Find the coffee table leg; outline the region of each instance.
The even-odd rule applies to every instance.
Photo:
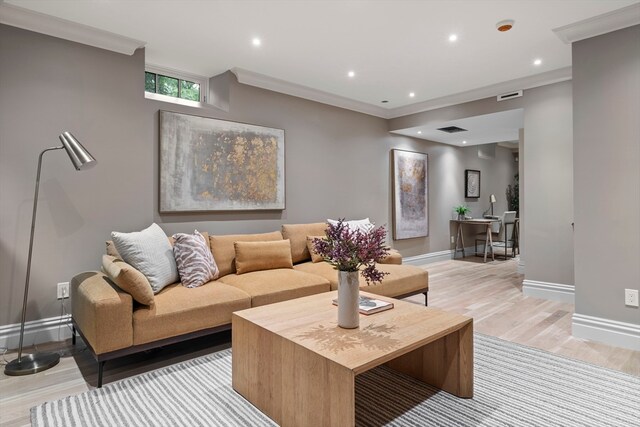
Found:
[[[232,320],[232,380],[233,388],[250,402],[282,427],[328,426],[343,427],[355,427],[355,380],[353,371],[337,364],[305,348],[264,329],[234,314]]]
[[[411,376],[459,397],[468,398],[473,397],[473,325],[471,322],[458,330],[442,338],[388,362],[387,366],[393,369]]]

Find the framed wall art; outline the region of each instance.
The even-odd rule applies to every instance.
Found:
[[[465,170],[465,198],[480,198],[480,180],[481,172],[478,170]]]
[[[285,206],[285,147],[284,130],[165,111],[160,111],[160,165],[159,208],[161,213],[249,210],[283,210]]]
[[[394,149],[392,153],[393,177],[393,238],[397,240],[428,236],[429,231],[428,212],[428,155],[423,153]]]

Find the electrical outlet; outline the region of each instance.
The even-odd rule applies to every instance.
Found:
[[[455,237],[453,236],[450,237],[451,243],[451,244],[455,244]]]
[[[639,290],[635,289],[625,289],[625,305],[628,306],[635,307],[639,307]]]
[[[57,299],[64,299],[69,298],[69,282],[63,282],[57,284]]]

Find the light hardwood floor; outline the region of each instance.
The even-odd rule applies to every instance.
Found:
[[[482,263],[481,258],[467,258],[425,265],[429,273],[429,305],[473,317],[475,331],[608,368],[640,376],[640,353],[603,344],[578,339],[571,337],[571,320],[573,305],[522,296],[521,288],[522,276],[516,274],[516,260]],[[42,402],[61,398],[93,388],[96,380],[97,366],[90,354],[83,350],[81,342],[74,350],[69,343],[52,343],[40,347],[63,352],[64,356],[59,365],[47,371],[26,377],[8,377],[0,372],[0,426],[18,426],[29,425],[29,408]],[[223,333],[212,337],[206,337],[158,350],[131,356],[107,363],[105,373],[105,383],[156,369],[216,351],[230,346],[230,333]],[[417,296],[407,299],[422,305],[424,298]],[[7,354],[5,358],[10,361],[15,355]]]

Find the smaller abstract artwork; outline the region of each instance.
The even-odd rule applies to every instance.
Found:
[[[285,151],[283,130],[165,111],[160,111],[160,213],[216,211],[253,210],[283,210],[285,206]]]
[[[465,198],[480,198],[480,170],[465,170]]]
[[[397,240],[428,236],[428,154],[395,149],[392,152],[393,174],[393,239]]]

